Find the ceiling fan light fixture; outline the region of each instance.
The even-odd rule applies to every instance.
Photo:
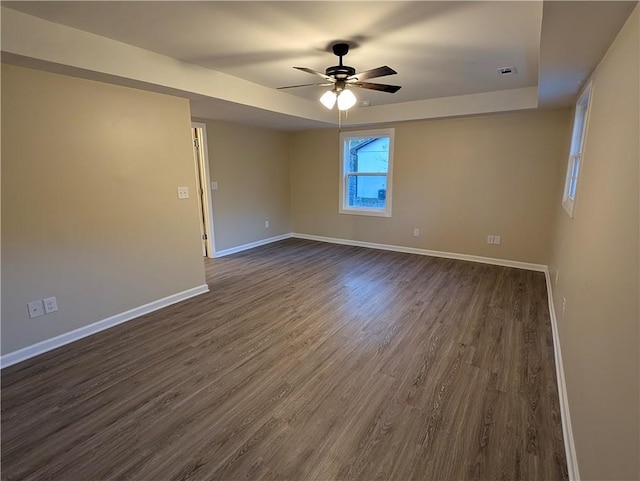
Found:
[[[333,90],[330,90],[326,92],[321,96],[320,101],[327,109],[331,110],[335,104],[336,102],[337,95],[336,94]]]
[[[351,90],[345,89],[338,94],[337,100],[338,110],[347,110],[355,105],[357,101],[356,97]]]

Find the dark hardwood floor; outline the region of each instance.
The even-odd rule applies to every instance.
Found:
[[[544,274],[536,272],[465,262],[291,239],[205,263],[211,292],[116,327],[2,371],[2,480],[209,480],[262,479],[285,480],[567,480]]]

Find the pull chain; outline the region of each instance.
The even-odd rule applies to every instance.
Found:
[[[343,111],[342,110],[338,110],[338,119],[339,121],[338,124],[340,130],[342,127],[342,115]],[[348,119],[348,110],[345,110],[345,120]]]

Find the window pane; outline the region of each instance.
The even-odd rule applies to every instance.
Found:
[[[386,205],[387,175],[356,175],[347,175],[347,186],[348,190],[347,195],[348,203],[348,207],[362,208],[385,209]]]
[[[384,173],[388,173],[389,153],[389,137],[380,137],[376,138],[361,138],[349,139],[348,143],[349,163],[347,172]]]
[[[576,153],[581,152],[587,117],[589,97],[586,93],[579,101],[577,105],[574,120],[574,125],[571,146],[570,152],[573,154]]]
[[[575,195],[577,180],[575,177],[571,177],[568,195],[568,197],[572,200],[576,199],[575,198]]]
[[[586,105],[583,105],[580,107],[580,111],[578,123],[577,127],[578,127],[577,137],[576,139],[579,146],[582,142],[583,137],[584,133],[584,129],[586,120]]]
[[[580,155],[574,155],[570,157],[570,162],[572,162],[571,169],[570,181],[567,195],[570,199],[575,200],[575,194],[577,186],[577,180],[579,175],[580,161]]]

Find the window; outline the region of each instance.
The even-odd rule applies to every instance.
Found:
[[[340,160],[341,164],[340,189],[340,213],[391,217],[393,143],[394,133],[393,129],[380,130],[341,133],[341,151]]]
[[[574,209],[578,182],[582,161],[587,126],[591,89],[591,83],[585,87],[576,104],[570,150],[562,204],[567,213],[572,217]]]

